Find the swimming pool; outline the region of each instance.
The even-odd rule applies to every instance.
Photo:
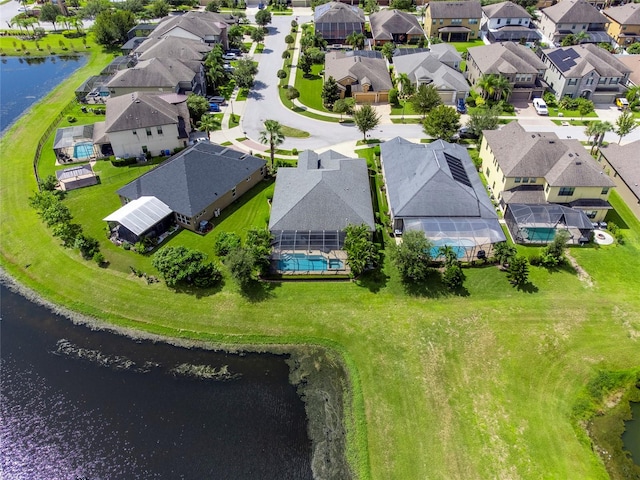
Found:
[[[455,240],[448,238],[444,239],[440,239],[433,242],[433,246],[430,250],[430,255],[432,259],[436,259],[441,256],[439,249],[444,246],[450,246],[456,254],[458,260],[467,256],[467,247],[474,247],[474,242],[463,238]]]
[[[550,242],[554,239],[556,232],[556,228],[542,227],[536,228],[522,228],[522,234],[523,238],[528,241],[534,243],[545,243]]]
[[[91,158],[94,154],[93,143],[89,142],[78,143],[78,144],[74,145],[74,158],[81,159]]]
[[[320,255],[308,255],[299,253],[297,254],[285,254],[278,262],[278,269],[282,271],[324,271],[343,268],[343,262],[338,259],[332,259],[328,260],[324,257]]]

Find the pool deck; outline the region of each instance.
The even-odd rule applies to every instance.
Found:
[[[272,272],[275,273],[289,276],[292,275],[316,275],[320,276],[339,275],[350,274],[350,269],[347,263],[347,255],[345,251],[341,250],[332,250],[326,253],[319,250],[293,250],[281,252],[272,256]],[[282,270],[278,269],[278,262],[286,256],[301,255],[308,257],[322,257],[326,259],[328,263],[332,260],[341,260],[343,267],[339,269],[331,268],[324,270]]]

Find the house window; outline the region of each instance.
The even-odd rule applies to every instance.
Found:
[[[435,19],[433,19],[432,24],[435,25],[436,25],[437,20]]]
[[[137,135],[137,131],[135,130],[133,130],[132,133],[133,135]]]
[[[502,179],[502,183],[506,182],[505,181],[505,178],[507,178],[503,175]]]
[[[233,187],[232,192],[232,197],[235,197],[236,195],[236,187]]]
[[[148,147],[146,146],[142,146],[142,150],[144,154],[145,152],[145,154],[148,153]]]
[[[588,218],[593,219],[596,217],[597,213],[597,211],[593,210],[589,211],[586,211],[584,212]]]
[[[497,19],[497,24],[499,25],[501,23],[501,19],[499,19],[501,18]]]
[[[163,133],[162,127],[157,127],[157,131],[158,135],[162,135]]]
[[[546,193],[548,193],[550,189],[550,185],[548,183],[545,190]]]
[[[507,26],[508,25],[511,25],[511,20],[509,17],[506,21]]]
[[[601,195],[605,195],[609,193],[609,187],[603,187],[601,193]]]
[[[473,25],[478,23],[478,19],[477,19],[473,18],[475,19],[470,19],[468,20],[468,24]]]
[[[571,30],[575,30],[576,26],[575,23],[573,26],[572,24]]]
[[[445,20],[441,18],[442,19],[439,19],[440,26],[441,25],[443,25],[444,21]]]
[[[619,78],[611,78],[609,83],[611,84],[615,84],[619,83]]]
[[[607,79],[605,78],[601,78],[598,80],[598,84],[605,84],[607,83]]]
[[[522,21],[523,20],[519,18],[518,21],[518,25],[521,25]]]
[[[517,183],[521,183],[522,180],[521,177],[515,177],[514,182]]]
[[[575,188],[576,187],[560,187],[558,195],[561,196],[571,196],[574,194]]]
[[[576,85],[578,80],[576,79],[569,79],[568,81],[568,85]]]
[[[488,177],[490,172],[490,170],[488,166],[486,169],[485,175]]]
[[[451,19],[451,25],[461,25],[462,23],[462,19]]]
[[[148,136],[152,136],[152,132],[150,128],[146,128],[146,135]]]
[[[589,78],[588,80],[587,78],[586,85],[592,85],[594,81],[594,79],[593,78]]]
[[[529,183],[529,178],[527,177],[523,177],[522,179],[522,183]]]
[[[179,213],[176,213],[176,217],[179,222],[186,225],[191,225],[189,217]]]
[[[529,183],[537,183],[537,179],[538,178],[533,177],[529,178]]]

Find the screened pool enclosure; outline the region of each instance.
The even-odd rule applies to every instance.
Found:
[[[492,250],[492,244],[507,240],[497,219],[442,217],[444,218],[430,217],[426,218],[403,218],[404,231],[411,230],[422,230],[433,245],[431,253],[432,258],[437,259],[441,256],[439,252],[440,247],[448,246],[452,247],[461,261],[469,261],[490,257]]]
[[[346,254],[343,250],[344,243],[346,235],[345,231],[331,230],[317,231],[297,230],[295,231],[272,231],[274,239],[272,243],[273,249],[272,256],[274,269],[281,272],[314,273],[338,272],[343,273],[347,272]]]
[[[531,244],[543,244],[551,242],[559,230],[566,230],[569,234],[569,243],[576,244],[589,242],[593,227],[591,221],[582,210],[575,209],[557,204],[509,204],[505,212],[505,220],[514,241],[518,243]]]

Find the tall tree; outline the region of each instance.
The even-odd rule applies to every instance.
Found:
[[[260,133],[260,142],[264,144],[269,144],[270,150],[270,160],[271,166],[273,169],[274,163],[275,147],[283,143],[285,137],[283,133],[281,124],[278,121],[269,119],[264,121],[264,129]]]
[[[54,31],[56,30],[56,23],[58,20],[58,16],[62,15],[62,12],[59,6],[55,5],[52,3],[45,3],[40,9],[40,21],[52,23]]]
[[[375,13],[379,11],[380,7],[377,0],[365,0],[364,7],[365,12],[368,14]]]
[[[353,115],[355,102],[353,98],[346,98],[344,99],[340,99],[336,101],[333,107],[333,112],[341,114],[340,121],[342,122],[343,118],[343,114]]]
[[[181,283],[192,284],[199,287],[207,287],[212,285],[221,279],[221,275],[217,267],[212,263],[206,263],[207,256],[203,253],[199,251],[190,249],[184,246],[178,246],[174,247],[164,247],[154,254],[152,260],[152,264],[158,271],[165,280],[167,286],[172,287]]]
[[[400,274],[403,282],[422,282],[427,278],[431,270],[430,264],[431,258],[430,253],[432,245],[422,230],[411,230],[403,232],[402,241],[399,245],[392,244],[390,257]]]
[[[255,20],[258,25],[264,28],[264,27],[270,23],[272,19],[271,14],[267,9],[263,9],[258,11],[255,16]]]
[[[88,0],[84,7],[81,10],[81,14],[82,18],[89,19],[94,19],[102,12],[110,9],[111,7],[109,0]]]
[[[253,85],[254,77],[258,71],[258,66],[254,63],[252,58],[243,58],[239,60],[238,59],[235,69],[233,73],[233,77],[236,83],[239,88],[249,88]]]
[[[202,116],[209,111],[210,107],[209,103],[205,97],[191,93],[187,98],[186,102],[191,120],[196,124],[200,121]]]
[[[500,100],[502,99],[507,100],[512,90],[512,85],[508,78],[502,75],[498,75],[496,78],[494,87],[495,93],[495,100]]]
[[[620,136],[619,137],[618,143],[619,145],[623,137],[627,135],[638,127],[632,112],[629,110],[624,110],[621,114],[616,121],[615,133]]]
[[[521,287],[527,283],[529,273],[528,262],[526,258],[522,256],[516,255],[511,261],[508,268],[507,273],[507,277],[510,283],[515,286]]]
[[[439,105],[430,111],[423,123],[423,129],[426,134],[434,138],[443,139],[448,142],[460,128],[460,114],[457,113],[455,109],[444,105]]]
[[[442,101],[435,86],[431,84],[427,85],[421,84],[415,93],[411,96],[409,100],[413,107],[414,111],[422,115],[423,120],[427,114],[434,108],[442,103]]]
[[[499,107],[494,106],[488,109],[479,109],[469,115],[469,119],[466,126],[469,128],[470,132],[479,137],[481,136],[483,130],[496,130],[499,125]]]
[[[388,62],[392,62],[393,55],[394,49],[395,51],[395,46],[393,42],[386,42],[382,47],[381,52],[383,56]]]
[[[363,50],[366,41],[366,37],[363,33],[353,32],[346,37],[346,43],[351,46],[355,50]]]
[[[478,80],[476,85],[481,91],[482,98],[486,99],[494,97],[496,92],[497,76],[492,74],[483,74]]]
[[[265,38],[265,34],[263,29],[254,29],[251,31],[251,35],[250,35],[252,40],[257,43],[261,43],[264,39]]]
[[[150,8],[151,13],[154,18],[162,18],[168,16],[170,8],[169,3],[165,0],[154,0],[151,5]]]
[[[233,25],[229,27],[227,35],[229,43],[234,46],[240,46],[244,35],[244,31],[241,25]]]
[[[366,136],[367,132],[378,126],[380,121],[380,117],[375,110],[370,104],[364,104],[358,109],[354,112],[354,121],[359,130],[363,133],[363,138],[366,142]]]
[[[340,99],[340,92],[338,84],[332,76],[330,76],[324,83],[322,90],[321,97],[322,97],[324,106],[328,109],[331,110],[336,101]]]
[[[601,147],[604,140],[605,134],[614,130],[614,127],[612,123],[607,121],[596,121],[590,123],[590,126],[593,131],[593,141],[591,149],[592,155],[596,149]]]
[[[344,248],[347,253],[347,263],[350,268],[352,277],[357,277],[364,272],[369,265],[376,267],[378,260],[378,252],[371,238],[371,233],[367,225],[356,225],[350,224],[345,229],[346,235],[344,244]]]
[[[94,35],[98,43],[105,46],[112,46],[122,44],[127,41],[127,32],[136,25],[136,20],[134,15],[131,11],[125,10],[114,11],[106,10],[97,15],[93,28]]]
[[[311,57],[303,53],[299,56],[298,63],[298,68],[300,68],[303,72],[305,77],[309,75],[311,71],[313,64]]]
[[[198,131],[203,131],[209,134],[209,132],[217,130],[221,127],[221,123],[220,119],[215,116],[216,115],[202,115],[201,119],[197,123],[198,127]]]
[[[397,84],[399,85],[401,93],[401,98],[405,99],[411,97],[415,92],[415,88],[411,80],[408,75],[409,74],[404,73],[400,73],[397,78]]]

